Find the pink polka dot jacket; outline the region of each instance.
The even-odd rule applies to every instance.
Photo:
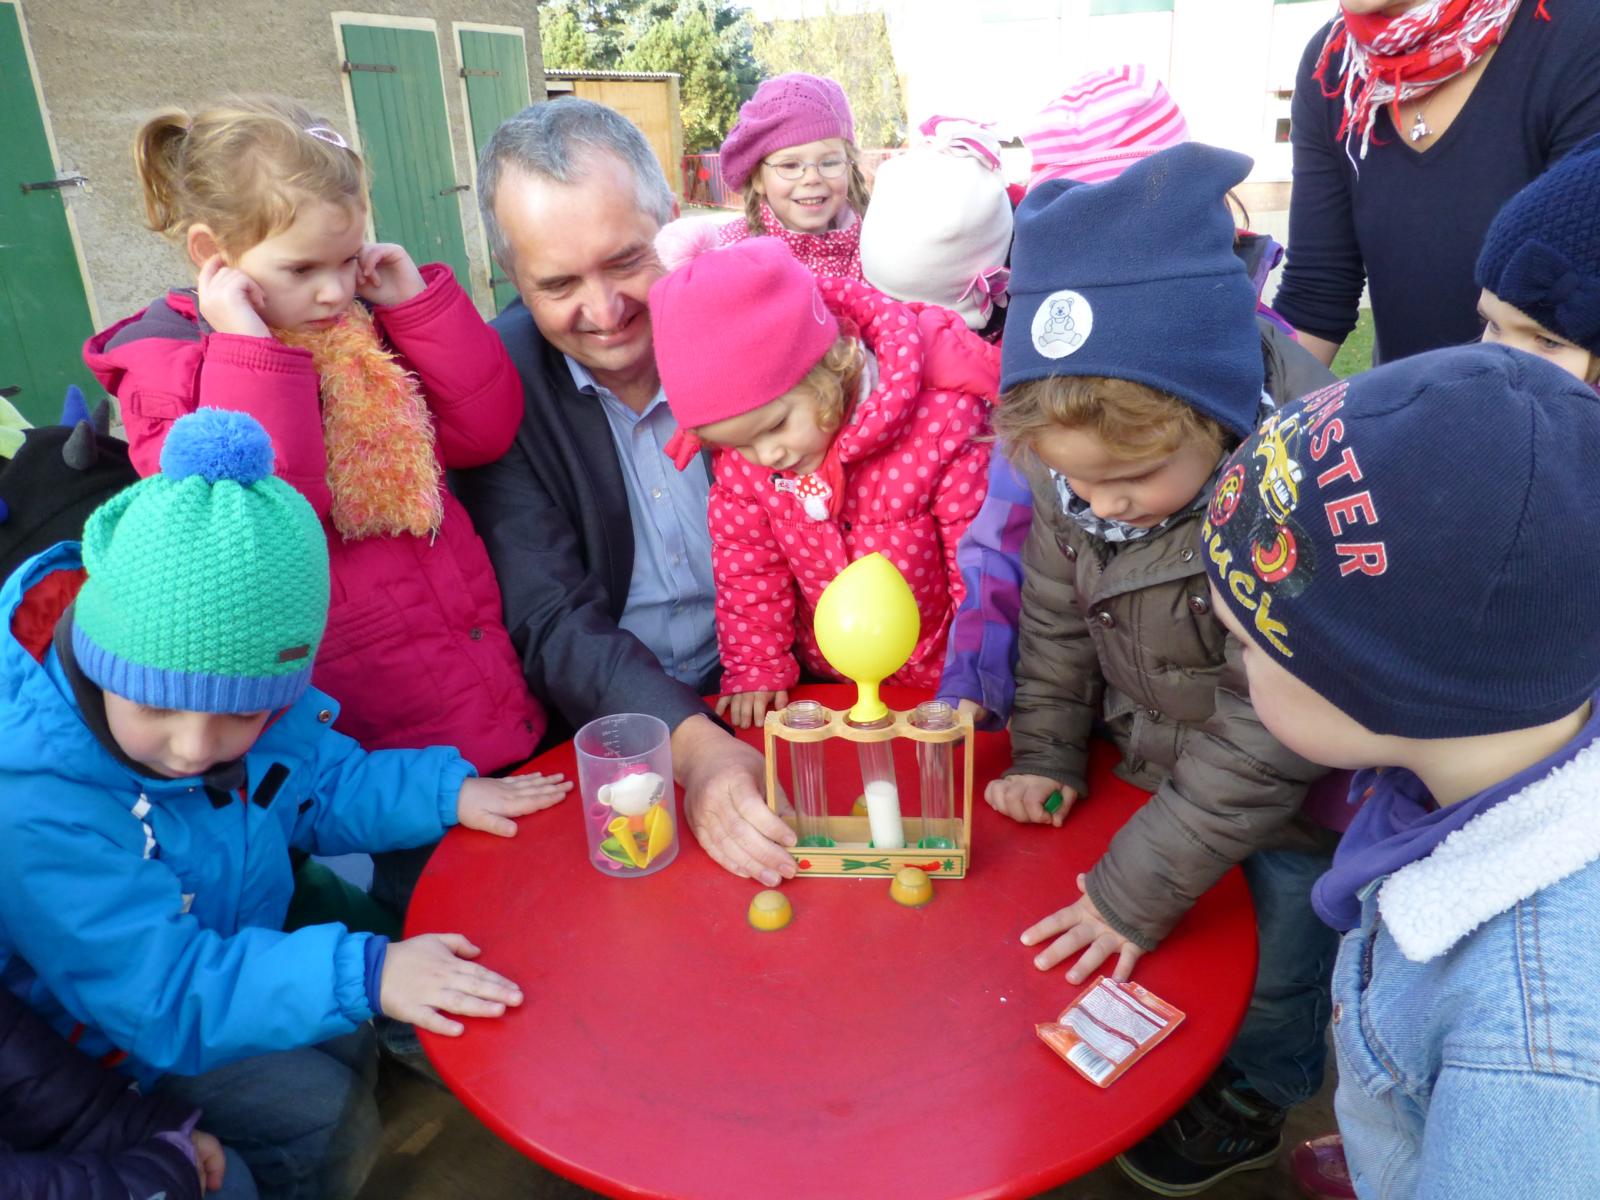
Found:
[[[999,348],[980,340],[954,313],[939,307],[901,304],[855,280],[822,277],[818,282],[828,306],[844,321],[853,321],[878,364],[878,384],[850,413],[834,441],[843,481],[831,514],[807,505],[786,473],[773,473],[726,449],[716,454],[709,509],[716,591],[717,626],[725,693],[790,688],[804,671],[825,678],[837,677],[820,654],[812,630],[813,610],[825,586],[851,561],[877,551],[889,558],[907,579],[919,605],[922,632],[909,662],[890,682],[930,688],[938,682],[950,622],[964,591],[955,548],[983,502],[991,444],[973,437],[986,434],[999,374]]]

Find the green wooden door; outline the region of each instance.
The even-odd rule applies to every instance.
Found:
[[[465,287],[469,279],[460,209],[461,182],[455,178],[436,37],[431,31],[343,23],[341,31],[361,147],[370,171],[374,229],[379,240],[402,244],[418,264],[437,260],[449,264]]]
[[[95,382],[80,358],[82,342],[93,332],[92,320],[67,220],[61,188],[30,186],[55,182],[58,172],[51,154],[24,46],[18,8],[0,1],[0,390],[35,424],[56,421],[68,383],[92,388]]]
[[[530,95],[524,38],[514,34],[463,29],[459,36],[475,163],[481,154],[484,145],[503,121],[529,105]],[[491,260],[490,277],[496,311],[500,310],[517,297],[517,290]]]

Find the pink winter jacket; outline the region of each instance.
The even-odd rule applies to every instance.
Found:
[[[812,628],[815,605],[827,584],[850,562],[878,550],[891,560],[910,584],[921,615],[921,634],[909,662],[890,681],[931,689],[939,679],[950,621],[963,593],[956,545],[983,502],[991,444],[972,439],[985,433],[998,382],[999,349],[975,336],[955,314],[939,307],[902,304],[855,280],[824,278],[817,281],[829,306],[842,320],[855,321],[881,372],[875,389],[857,404],[835,439],[844,481],[836,517],[813,521],[793,494],[773,487],[773,474],[729,450],[717,452],[709,508],[724,693],[785,689],[797,683],[801,663],[813,675],[836,677],[817,647]]]
[[[248,412],[262,423],[273,441],[277,474],[307,497],[327,530],[331,572],[331,609],[312,680],[342,704],[337,727],[370,750],[451,745],[484,773],[529,758],[545,727],[544,712],[528,690],[504,625],[499,589],[486,551],[462,506],[443,488],[443,523],[435,541],[407,534],[344,540],[331,525],[317,375],[309,352],[266,338],[212,332],[198,320],[193,292],[175,290],[145,310],[90,338],[84,360],[119,402],[134,465],[142,476],[158,471],[161,447],[174,420],[202,405]],[[419,378],[435,422],[436,452],[444,468],[468,468],[492,462],[508,450],[522,417],[523,391],[502,344],[442,263],[422,267],[425,291],[403,304],[373,307],[374,323],[385,342]]]

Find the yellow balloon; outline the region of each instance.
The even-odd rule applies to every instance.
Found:
[[[888,711],[878,696],[879,683],[906,664],[920,635],[920,617],[913,593],[899,570],[879,552],[856,560],[839,573],[820,596],[815,612],[814,629],[820,650],[835,670],[858,685],[858,699],[848,718],[855,723],[869,723],[882,718]]]

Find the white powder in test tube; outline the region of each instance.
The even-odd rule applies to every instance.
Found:
[[[872,780],[865,784],[865,795],[872,846],[876,849],[904,849],[904,835],[897,788],[894,782],[886,780]]]

